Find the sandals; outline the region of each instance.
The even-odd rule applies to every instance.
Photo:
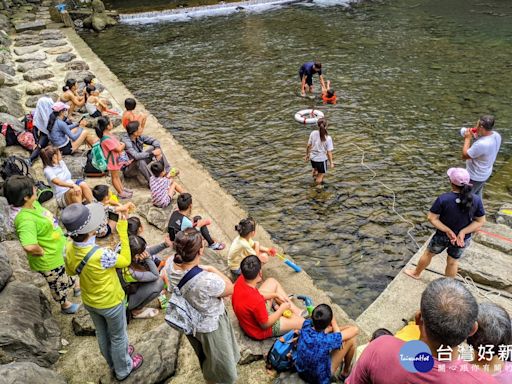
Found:
[[[123,190],[122,192],[118,194],[118,197],[121,199],[128,199],[132,198],[133,194],[133,192],[128,192],[127,190]]]
[[[74,303],[69,307],[67,308],[61,308],[61,313],[66,314],[74,314],[79,310],[80,306],[80,304]]]
[[[217,251],[223,250],[225,248],[225,244],[221,242],[216,242],[214,243],[207,248]]]
[[[158,309],[152,308],[144,308],[144,310],[143,311],[136,315],[132,313],[132,318],[135,319],[147,319],[152,318],[158,315],[159,313]]]
[[[131,355],[132,363],[132,369],[128,375],[121,379],[116,377],[117,381],[123,381],[128,378],[131,374],[140,368],[143,363],[144,359],[142,355],[137,353],[132,356]]]

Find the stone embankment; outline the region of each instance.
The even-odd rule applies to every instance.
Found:
[[[92,322],[84,308],[75,316],[62,315],[57,304],[52,300],[46,283],[40,275],[29,270],[24,251],[7,225],[7,205],[5,199],[0,197],[0,305],[2,312],[0,319],[0,365],[0,377],[7,378],[8,382],[44,383],[109,383],[113,381],[106,363],[99,353]],[[51,25],[48,14],[51,1],[32,1],[12,10],[11,20],[0,14],[0,86],[0,122],[8,122],[16,129],[23,129],[18,119],[35,106],[39,97],[46,95],[57,97],[66,79],[73,78],[82,84],[84,77],[94,74],[103,89],[102,96],[110,100],[114,108],[121,109],[124,99],[133,96],[72,29],[66,29],[59,25]],[[161,314],[152,320],[134,320],[128,325],[129,340],[146,357],[143,367],[128,379],[126,383],[196,383],[203,382],[198,362],[189,343],[166,324]],[[156,137],[173,165],[181,170],[180,182],[194,197],[194,213],[211,218],[213,236],[229,244],[235,236],[234,227],[246,214],[237,203],[172,137],[150,114],[146,128],[146,134]],[[240,383],[270,383],[276,378],[266,371],[262,357],[269,347],[271,342],[261,343],[252,341],[243,335],[227,302],[242,352],[242,359],[239,366]],[[135,190],[133,201],[137,207],[136,214],[142,217],[145,227],[144,236],[150,244],[161,242],[171,209],[158,209],[150,206],[148,190],[134,181],[127,181],[128,187]],[[311,296],[315,303],[331,303],[327,293],[318,290],[305,272],[297,274],[277,260],[272,260],[264,269],[265,276],[275,278],[282,282],[289,293],[305,294]],[[203,262],[226,270],[226,250],[218,253],[211,251],[206,252]],[[79,155],[65,158],[74,178],[81,177],[84,157]],[[0,134],[0,158],[14,154],[27,158],[28,153],[19,147],[5,147],[5,141]],[[8,32],[21,21],[44,21],[45,30],[36,24],[16,33]],[[333,305],[337,320],[343,324],[352,322],[339,306]],[[44,181],[41,162],[37,161],[31,169],[32,176]],[[266,245],[272,245],[271,236],[261,227],[257,239]],[[90,178],[86,181],[92,186],[110,182],[105,178]],[[56,214],[60,213],[51,199],[45,206]],[[300,382],[296,377],[286,377],[281,382]],[[114,119],[117,134],[122,132],[118,119]],[[106,245],[115,245],[114,239]],[[155,301],[152,306],[159,307]]]

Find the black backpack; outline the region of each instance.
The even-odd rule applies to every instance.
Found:
[[[84,166],[83,171],[84,176],[91,177],[101,177],[105,176],[109,173],[107,172],[103,172],[94,167],[92,163],[92,152],[93,151],[89,150],[86,155],[86,162]]]
[[[4,160],[4,161],[0,167],[0,175],[4,181],[10,177],[14,175],[29,176],[29,167],[25,160],[17,156],[13,155]]]

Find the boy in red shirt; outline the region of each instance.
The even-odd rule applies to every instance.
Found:
[[[257,256],[251,255],[243,260],[240,267],[242,275],[236,281],[232,298],[232,305],[241,327],[248,336],[257,340],[261,340],[275,336],[280,336],[293,329],[300,329],[304,321],[300,309],[291,302],[279,282],[272,278],[265,280],[258,289],[257,285],[262,281],[261,262]]]

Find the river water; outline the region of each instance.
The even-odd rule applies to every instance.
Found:
[[[395,0],[368,3],[351,8],[298,4],[259,14],[243,13],[188,22],[120,25],[100,34],[82,34],[91,47],[173,135],[178,139],[272,236],[351,316],[357,317],[387,285],[418,248],[408,235],[409,225],[393,212],[393,191],[396,195],[396,211],[414,224],[412,235],[420,245],[432,232],[425,215],[436,196],[449,188],[445,174],[449,166],[463,166],[460,156],[462,142],[458,128],[474,123],[480,114],[491,113],[497,115],[497,128],[505,141],[495,167],[498,172],[511,157],[512,97],[512,2],[500,0]],[[335,168],[326,176],[327,186],[321,191],[312,186],[309,165],[302,160],[311,127],[300,125],[292,117],[297,110],[315,106],[324,110],[335,145]],[[322,106],[317,100],[303,99],[298,96],[298,68],[305,60],[320,59],[340,101],[337,106]],[[503,192],[507,178],[494,178],[488,186],[484,205],[492,212],[508,196]],[[362,149],[365,162],[376,174],[361,165]]]

